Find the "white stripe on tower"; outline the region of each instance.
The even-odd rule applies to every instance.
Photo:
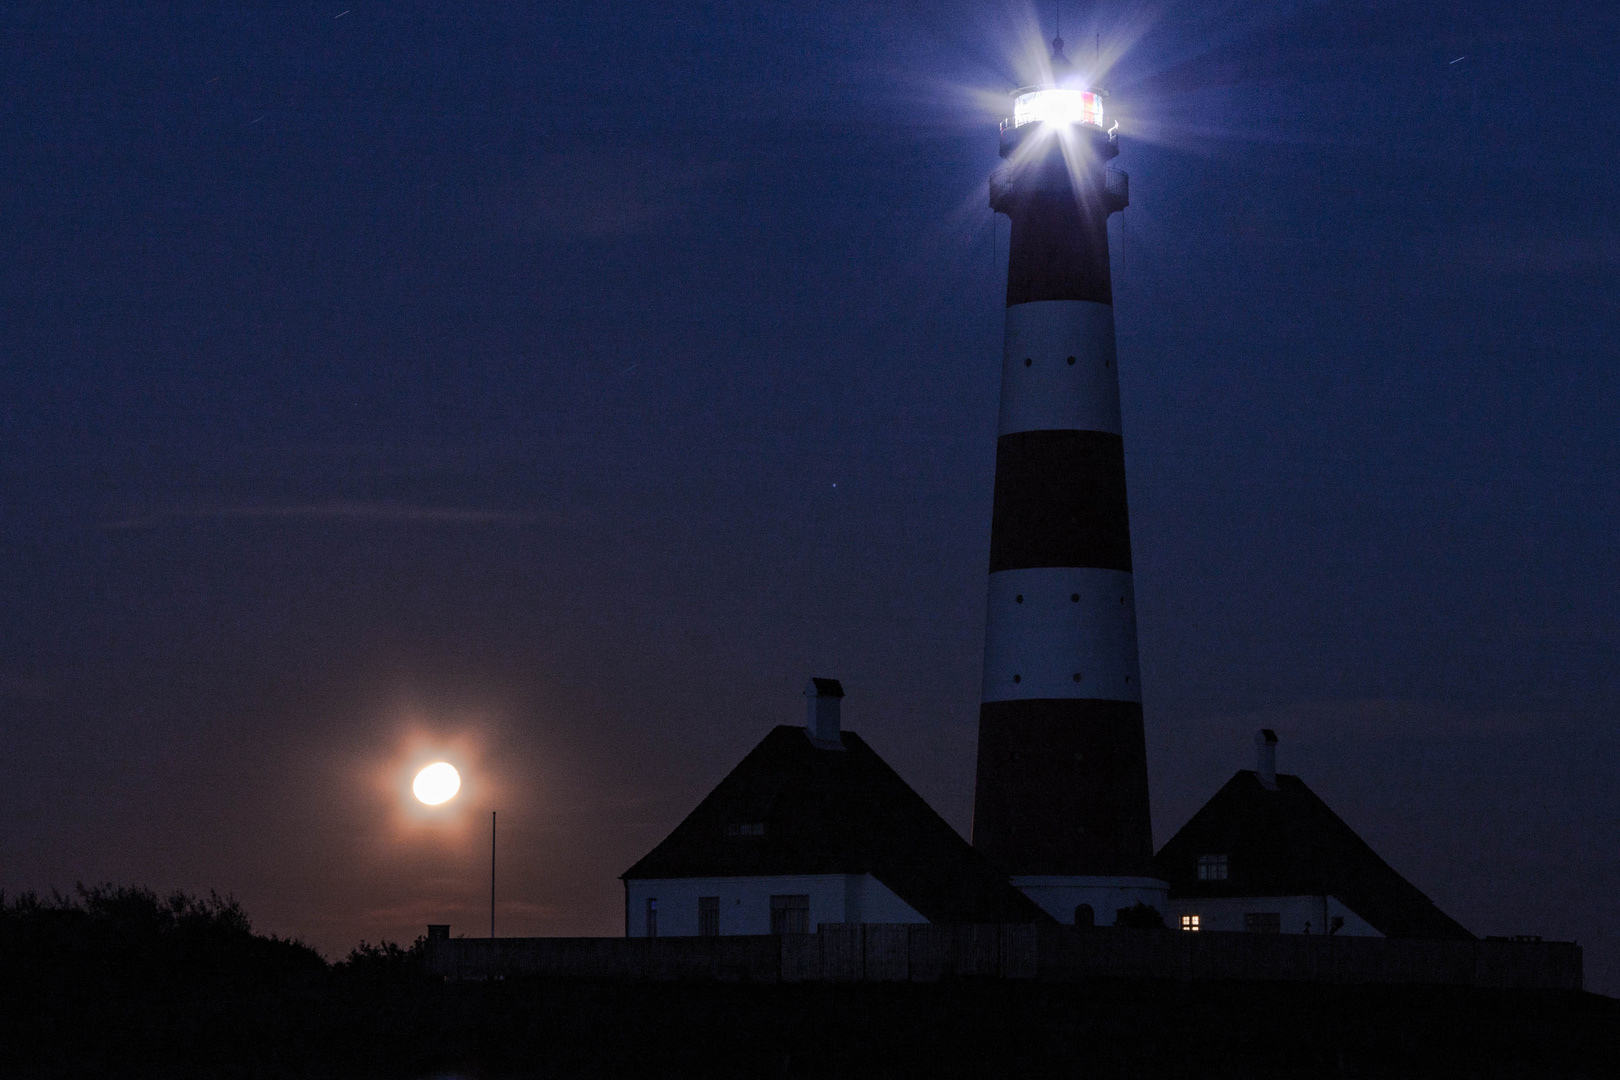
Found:
[[[1006,308],[1001,390],[999,435],[1028,431],[1069,429],[1121,433],[1119,388],[1116,358],[1114,311],[1111,304],[1082,300],[1050,300],[1019,303]]]
[[[1000,571],[990,576],[982,701],[995,702],[1035,698],[1083,698],[1140,702],[1133,582],[1130,572],[1090,567],[1044,567]]]
[[[1092,566],[1042,566],[999,570],[990,575],[982,701],[1002,701],[1023,698],[1093,698],[1141,702],[1133,584],[1130,571]],[[1006,308],[999,436],[1027,432],[1069,430],[1121,434],[1113,306],[1083,299],[1023,302]]]

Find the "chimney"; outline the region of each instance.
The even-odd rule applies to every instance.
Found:
[[[823,749],[842,749],[841,732],[841,701],[845,694],[839,680],[813,677],[806,684],[805,694],[807,701],[807,730],[812,743]]]
[[[1273,730],[1263,728],[1258,731],[1254,739],[1257,759],[1257,772],[1262,787],[1268,790],[1277,790],[1276,769],[1276,749],[1278,738]]]

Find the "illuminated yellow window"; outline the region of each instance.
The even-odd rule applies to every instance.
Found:
[[[1191,931],[1195,932],[1200,930],[1200,916],[1196,914],[1184,915],[1181,918],[1181,928],[1185,931]]]

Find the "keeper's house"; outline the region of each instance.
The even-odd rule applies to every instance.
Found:
[[[807,688],[810,721],[806,727],[779,726],[772,730],[663,842],[624,873],[626,936],[755,935],[810,932],[825,923],[1046,923],[1051,920],[965,841],[856,734],[840,729],[841,685],[834,679],[812,679]]]
[[[1169,883],[1170,924],[1182,929],[1469,940],[1474,937],[1386,863],[1297,776],[1276,774],[1276,734],[1265,728],[1256,737],[1257,769],[1239,771],[1155,856],[1156,875]]]

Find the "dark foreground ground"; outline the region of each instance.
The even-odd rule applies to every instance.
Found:
[[[566,981],[443,983],[422,974],[419,949],[363,947],[333,966],[302,945],[253,934],[239,909],[226,902],[104,888],[64,901],[9,900],[0,905],[0,1074],[10,1077],[551,1077],[1620,1077],[1620,1001],[1575,992],[1099,980],[1073,985],[968,980],[934,985],[658,983]]]

